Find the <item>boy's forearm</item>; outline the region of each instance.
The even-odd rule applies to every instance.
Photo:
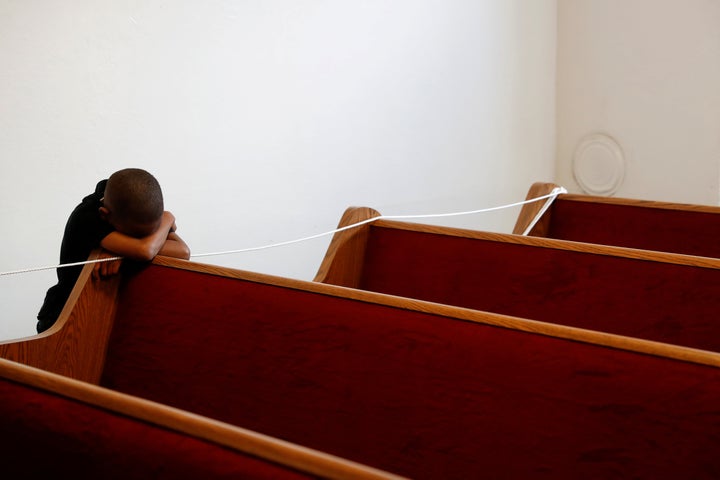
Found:
[[[119,255],[137,260],[146,261],[151,261],[160,251],[163,247],[174,224],[174,216],[169,212],[165,212],[162,217],[160,227],[152,234],[142,238],[134,238],[123,234],[119,232],[112,232],[103,239],[101,243],[102,247]]]
[[[187,245],[175,232],[171,232],[164,243],[158,254],[161,255],[189,260],[191,252]]]
[[[154,233],[146,237],[139,239],[142,245],[141,254],[143,260],[151,261],[157,254],[159,254],[165,244],[167,239],[170,234],[174,224],[174,216],[169,212],[165,212],[162,219],[160,226]]]

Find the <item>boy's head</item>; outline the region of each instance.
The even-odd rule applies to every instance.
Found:
[[[156,231],[160,224],[164,209],[163,198],[161,188],[158,182],[151,174],[144,170],[136,168],[128,168],[113,173],[108,179],[100,212],[102,217],[112,225],[118,232],[138,238],[144,237]]]

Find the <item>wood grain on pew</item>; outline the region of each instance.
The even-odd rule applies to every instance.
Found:
[[[621,473],[628,476],[681,471],[699,478],[718,471],[712,444],[718,420],[716,402],[720,402],[720,369],[621,348],[619,342],[610,347],[514,329],[525,321],[468,310],[468,319],[458,318],[458,311],[448,308],[443,316],[434,304],[378,295],[346,296],[354,289],[314,288],[304,282],[163,260],[135,274],[124,287],[102,384],[133,393],[412,478],[450,478],[543,476],[548,478],[589,477]],[[490,318],[505,322],[502,328],[486,323]],[[671,353],[676,347],[655,345]]]
[[[720,302],[720,259],[543,238],[485,232],[380,219],[353,229],[341,231],[334,236],[315,281],[338,284],[372,291],[554,323],[720,352],[720,324],[715,320]],[[350,208],[339,224],[344,227],[349,218],[357,222],[358,213],[367,215],[368,210]],[[345,271],[348,259],[352,259],[352,268]]]
[[[543,207],[543,202],[533,202],[522,205],[520,212],[512,233],[520,235],[523,234],[536,218]],[[526,198],[528,200],[546,195],[552,192],[558,185],[546,182],[536,182],[529,188]],[[541,218],[537,219],[536,223],[528,234],[541,237],[546,236],[550,219],[550,215],[545,213]]]
[[[593,243],[717,258],[720,257],[720,242],[716,241],[720,233],[720,207],[716,206],[573,194],[563,194],[558,196],[550,207],[531,230],[528,235],[589,243]],[[539,202],[523,205],[512,233],[522,234],[531,223],[542,206]],[[550,193],[557,185],[551,183],[537,182],[529,188],[527,199]]]
[[[204,273],[303,291],[417,312],[445,316],[476,323],[560,338],[592,344],[701,364],[720,367],[720,353],[604,332],[591,330],[484,311],[408,297],[385,294],[345,286],[305,281],[193,262],[179,264],[177,260],[165,257],[157,257],[154,264],[200,273]],[[423,230],[433,231],[437,228],[444,232],[443,227],[422,226]],[[697,261],[702,265],[708,260],[701,259],[687,259],[692,264]],[[526,243],[522,238],[513,238],[520,244]],[[576,245],[582,251],[586,251],[587,247]],[[629,252],[632,257],[637,252]],[[640,253],[638,258],[642,258],[644,254]],[[496,234],[489,234],[492,239]],[[574,245],[567,245],[571,250]]]
[[[374,467],[413,478],[541,477],[550,478],[656,477],[663,474],[713,479],[720,471],[715,447],[720,420],[720,354],[398,297],[158,257],[152,264],[123,276],[118,295],[118,306],[101,382],[103,386]]]
[[[108,339],[117,307],[117,292],[120,276],[97,280],[92,278],[93,264],[87,264],[83,269],[56,323],[48,330],[40,334],[23,339],[0,342],[0,358],[12,360],[48,371],[93,383],[98,383],[103,367]],[[98,258],[99,250],[90,254],[89,261]]]
[[[357,288],[363,266],[363,259],[369,231],[368,225],[362,226],[336,233],[326,252],[325,259],[322,263],[314,281]],[[339,226],[348,226],[381,215],[376,210],[364,207],[357,207],[345,210]],[[353,252],[352,256],[344,253],[349,251]],[[335,261],[328,260],[333,258]]]
[[[5,475],[21,478],[48,476],[78,478],[320,478],[400,479],[398,476],[199,415],[6,360],[0,359],[0,441],[0,449],[3,454],[2,469]]]
[[[644,341],[640,339],[501,314],[496,315],[457,306],[356,289],[362,269],[362,255],[357,254],[357,248],[365,249],[369,225],[363,226],[336,234],[315,280],[311,282],[206,264],[179,260],[158,256],[153,263],[159,265],[273,285],[404,309],[453,316],[461,319],[601,345],[614,346],[640,352],[711,365],[720,366],[717,355],[703,350],[668,345],[664,342]],[[0,342],[0,357],[76,379],[98,384],[104,367],[108,340],[117,307],[120,276],[96,280],[91,277],[93,265],[86,265],[60,317],[54,326],[41,334],[21,339]],[[627,258],[660,260],[682,264],[718,268],[720,262],[713,259],[680,256],[656,252],[647,252],[560,241],[560,248],[572,251],[626,256]],[[474,238],[479,237],[524,245],[546,246],[558,249],[558,241],[462,230],[459,234]],[[341,226],[379,215],[374,209],[350,208],[349,216],[341,221]],[[388,221],[394,227],[444,234],[448,228]],[[347,257],[353,258],[349,269],[342,259]],[[331,284],[330,280],[347,283],[352,286]]]

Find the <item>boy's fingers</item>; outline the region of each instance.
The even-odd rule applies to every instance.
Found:
[[[121,265],[121,260],[113,260],[109,261],[99,262],[95,264],[93,270],[92,275],[94,279],[97,279],[114,275],[118,273]]]
[[[93,279],[98,279],[101,275],[101,273],[102,263],[96,263],[93,268],[92,275]]]
[[[104,274],[106,276],[111,276],[117,274],[119,271],[121,262],[118,260],[112,260],[114,261],[103,262],[105,263]]]
[[[121,263],[122,262],[118,260],[114,260],[116,261],[106,262],[110,264],[108,268],[109,271],[109,275],[114,275],[118,273],[120,268]]]

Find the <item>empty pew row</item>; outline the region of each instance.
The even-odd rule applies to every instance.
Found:
[[[716,353],[335,286],[287,279],[158,257],[151,265],[124,272],[113,297],[111,282],[92,282],[88,274],[77,284],[73,306],[69,306],[49,334],[0,345],[1,356],[29,363],[41,361],[36,355],[54,356],[44,367],[82,375],[91,370],[85,363],[100,365],[97,383],[102,387],[234,425],[399,475],[414,478],[582,478],[683,476],[710,479],[720,474],[720,459],[717,454],[720,426],[720,355]],[[110,330],[105,348],[81,349],[92,329]],[[114,309],[111,328],[99,327],[92,317]],[[71,340],[55,346],[51,338],[67,329],[75,333]],[[115,306],[89,307],[90,299],[104,296]]]
[[[0,358],[0,446],[3,478],[144,479],[208,479],[231,478],[268,479],[344,478],[389,479],[398,477],[387,473],[191,413]]]
[[[333,237],[315,279],[319,282],[576,327],[720,352],[720,259],[698,257],[524,236],[492,233],[380,219],[374,222],[340,232]],[[371,208],[348,208],[338,226],[346,226],[380,215]]]
[[[518,216],[513,233],[522,234],[530,227],[528,235],[583,242],[720,258],[720,207],[710,206],[572,194],[561,194],[555,199],[547,210],[536,220],[544,203],[536,202],[525,205]],[[528,191],[528,199],[550,193],[556,184],[537,182]]]

